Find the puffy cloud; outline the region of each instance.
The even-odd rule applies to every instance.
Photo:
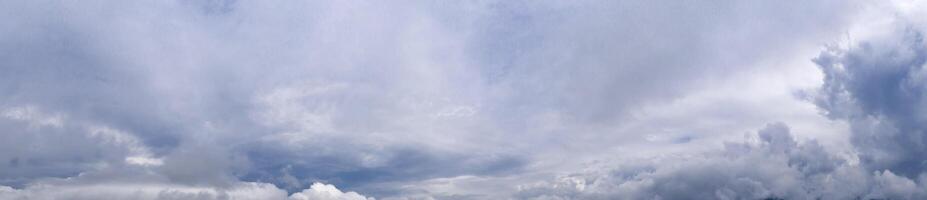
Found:
[[[358,194],[354,192],[349,192],[345,193],[339,190],[332,185],[328,185],[320,183],[314,183],[310,188],[297,193],[292,194],[289,199],[296,200],[367,200],[371,200],[374,198],[368,198]]]
[[[925,64],[927,60],[927,47],[924,42],[921,30],[913,29],[909,27],[901,27],[885,35],[862,43],[849,49],[834,49],[823,53],[815,60],[820,66],[825,75],[825,81],[815,102],[831,118],[849,121],[852,131],[851,140],[860,154],[861,161],[871,169],[890,169],[894,172],[912,178],[917,177],[927,166],[923,161],[927,158],[927,109],[927,88]]]

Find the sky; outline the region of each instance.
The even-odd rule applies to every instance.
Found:
[[[243,0],[87,1],[0,0],[0,199],[268,199],[293,200],[433,200],[500,199],[522,200],[615,199],[927,199],[927,1],[811,0],[807,1],[581,0],[363,1]]]

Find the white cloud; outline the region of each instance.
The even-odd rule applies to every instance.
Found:
[[[289,198],[292,200],[369,200],[373,200],[373,198],[368,198],[355,192],[343,192],[331,185],[320,183],[313,183],[310,188],[297,193],[292,194]]]

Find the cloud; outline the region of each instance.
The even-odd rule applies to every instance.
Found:
[[[358,194],[354,192],[349,192],[345,193],[339,190],[333,186],[320,183],[314,183],[310,188],[297,193],[292,194],[289,199],[296,200],[368,200],[368,199],[372,200],[374,198],[368,198]]]
[[[127,132],[103,125],[82,123],[62,113],[51,113],[34,106],[0,108],[0,129],[5,133],[0,135],[0,144],[2,151],[0,158],[3,162],[0,166],[0,180],[5,185],[20,186],[29,182],[33,179],[58,176],[73,176],[81,172],[104,168],[137,165],[159,165],[161,160],[154,155],[137,137]]]
[[[815,102],[831,118],[849,121],[852,129],[851,139],[856,148],[860,151],[861,161],[872,169],[888,169],[912,178],[918,176],[927,165],[923,164],[926,146],[924,137],[927,130],[927,116],[922,108],[927,104],[927,93],[924,65],[927,60],[927,52],[921,31],[909,28],[899,28],[885,37],[863,42],[849,50],[834,50],[825,52],[815,60],[827,77]]]
[[[7,199],[36,199],[40,200],[51,199],[148,199],[152,200],[185,199],[278,199],[287,199],[285,191],[278,189],[270,184],[244,183],[230,188],[220,189],[214,188],[177,185],[145,184],[95,184],[73,185],[35,185],[24,189],[0,188],[0,198]]]
[[[787,125],[775,122],[760,130],[745,143],[727,143],[723,151],[691,156],[629,162],[617,168],[611,168],[598,172],[568,175],[552,181],[523,185],[516,198],[523,199],[726,199],[858,199],[913,199],[924,198],[923,188],[927,188],[921,180],[898,176],[889,170],[883,170],[871,172],[860,166],[852,164],[825,149],[815,141],[798,142],[793,139]]]
[[[726,143],[723,150],[637,160],[626,160],[617,166],[607,165],[584,172],[562,175],[557,179],[522,185],[514,197],[522,199],[918,199],[927,198],[927,182],[924,164],[925,109],[924,67],[927,62],[923,32],[917,24],[911,24],[902,17],[891,24],[895,28],[865,39],[857,45],[846,47],[831,46],[813,60],[824,73],[823,86],[811,94],[815,104],[829,119],[846,122],[849,126],[848,136],[852,145],[851,153],[846,154],[829,151],[815,140],[798,141],[794,138],[788,126],[782,123],[772,123],[745,138],[744,142]]]
[[[478,82],[464,66],[461,36],[437,21],[437,12],[409,12],[415,6],[441,7],[428,4],[386,4],[371,2],[262,3],[238,1],[177,1],[154,3],[135,3],[100,1],[43,4],[25,1],[0,2],[6,20],[0,23],[2,70],[0,74],[0,104],[5,116],[0,123],[8,150],[2,157],[2,184],[20,186],[46,177],[71,177],[84,173],[142,166],[179,184],[235,185],[240,179],[278,183],[290,182],[289,190],[298,190],[315,181],[329,180],[357,187],[373,180],[388,181],[461,174],[489,174],[518,169],[522,159],[503,152],[469,152],[456,142],[465,131],[458,127],[473,126],[476,100],[455,89]],[[33,116],[36,109],[50,116]],[[376,33],[380,38],[367,37],[365,33]],[[286,167],[300,171],[281,173]],[[363,10],[364,15],[345,14]],[[330,85],[331,89],[312,91]]]
[[[309,188],[288,196],[286,191],[278,188],[271,184],[264,183],[242,182],[226,188],[204,187],[171,184],[143,183],[102,183],[80,184],[42,184],[32,185],[23,189],[16,189],[0,185],[0,199],[28,199],[32,200],[59,199],[131,199],[154,200],[189,199],[198,199],[207,200],[212,199],[277,200],[374,200],[354,192],[343,192],[331,185],[316,183]]]
[[[806,197],[830,193],[828,175],[839,175],[860,188],[847,195],[916,197],[921,182],[904,169],[919,151],[883,149],[890,142],[864,145],[864,164],[889,167],[855,168],[814,141],[798,142],[784,125],[773,125],[759,132],[758,143],[732,144],[722,152],[682,161],[644,163],[620,173],[565,177],[559,182],[518,190],[515,186],[572,170],[590,157],[608,160],[616,147],[646,146],[667,141],[674,147],[701,144],[711,139],[707,132],[735,132],[749,123],[767,122],[769,109],[748,100],[724,101],[723,105],[742,105],[721,112],[717,102],[689,114],[687,96],[713,90],[743,72],[764,68],[755,64],[832,39],[852,18],[858,7],[843,1],[779,2],[577,1],[378,2],[374,1],[251,1],[217,0],[138,2],[95,0],[76,2],[13,1],[0,1],[0,61],[0,179],[3,195],[34,200],[70,196],[84,198],[115,197],[160,199],[220,199],[232,197],[270,199],[322,197],[366,199],[357,193],[339,191],[335,186],[377,197],[499,198],[518,192],[517,197],[607,198],[621,190],[629,197],[645,198],[657,192],[667,198],[691,194],[701,198],[770,197]],[[824,94],[818,104],[836,119],[882,116],[868,127],[896,129],[900,135],[919,130],[920,114],[894,105],[919,102],[917,77],[910,76],[908,86],[898,87],[889,100],[852,98],[828,103]],[[900,67],[918,53],[868,53],[854,48],[859,61],[842,57],[844,53],[824,54],[817,62],[882,63],[862,57],[896,56]],[[850,78],[825,82],[825,90],[872,96],[869,80]],[[641,107],[664,107],[673,120],[640,118]],[[646,137],[640,130],[670,130],[671,134]],[[703,125],[733,119],[742,120],[736,125]],[[734,89],[718,98],[748,96]],[[869,185],[880,185],[880,194],[868,192]],[[860,89],[847,89],[829,85],[858,85]],[[818,181],[823,189],[808,191]],[[754,162],[770,165],[753,169]],[[914,142],[898,148],[919,147]],[[98,196],[80,190],[101,191]],[[826,73],[831,80],[840,73]]]

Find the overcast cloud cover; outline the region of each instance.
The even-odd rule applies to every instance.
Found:
[[[588,0],[572,1],[252,1],[246,0],[82,1],[0,0],[0,199],[283,199],[304,200],[424,199],[927,199],[927,1],[661,1]]]

